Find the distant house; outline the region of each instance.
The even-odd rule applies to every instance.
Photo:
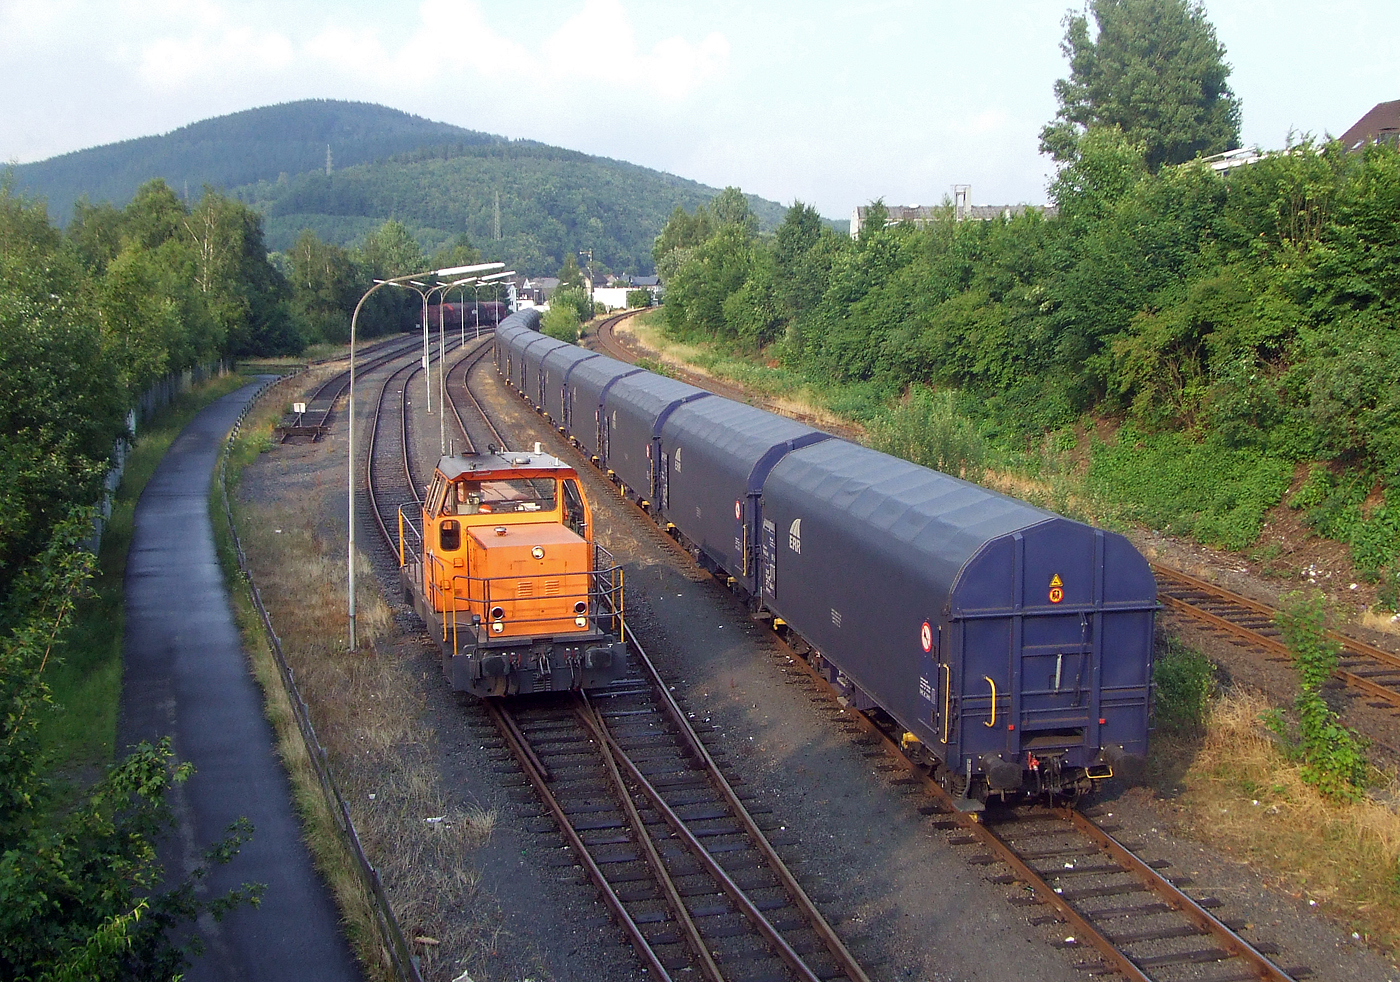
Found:
[[[660,296],[662,290],[658,276],[649,276],[621,275],[607,277],[608,286],[596,288],[593,295],[596,303],[604,304],[609,310],[627,308],[627,293],[638,290],[647,290],[656,298]]]
[[[1263,158],[1263,152],[1256,148],[1239,148],[1200,158],[1200,162],[1220,174],[1226,174],[1233,170],[1255,163]]]
[[[937,221],[987,221],[1000,218],[1009,219],[1033,210],[1051,218],[1058,214],[1055,206],[1017,205],[970,205],[970,185],[957,185],[955,189],[955,197],[951,204],[939,206],[886,206],[887,215],[886,227],[906,223],[921,226]],[[866,223],[869,206],[857,206],[852,212],[849,235],[854,239],[859,237],[861,229]]]
[[[547,303],[550,296],[558,288],[560,281],[557,277],[526,277],[517,284],[516,293],[520,301],[529,301],[528,306],[538,306]]]
[[[1339,138],[1347,150],[1355,150],[1369,142],[1386,143],[1395,146],[1400,140],[1400,100],[1378,103]]]

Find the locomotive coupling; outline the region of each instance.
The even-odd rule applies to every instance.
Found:
[[[983,755],[980,759],[980,769],[986,774],[988,786],[992,791],[1013,791],[1021,789],[1023,782],[1023,770],[1020,762],[1008,762],[995,755]]]
[[[610,644],[606,646],[597,646],[586,648],[584,655],[584,665],[587,670],[603,670],[612,666],[615,655],[614,650],[615,645]]]

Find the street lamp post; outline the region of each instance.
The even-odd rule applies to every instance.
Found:
[[[348,596],[347,601],[349,650],[353,651],[357,649],[356,626],[355,551],[355,462],[354,443],[355,423],[354,406],[355,350],[358,316],[370,295],[383,286],[404,286],[422,273],[416,273],[377,281],[362,296],[353,313],[350,334],[350,358],[348,403],[347,474],[348,520],[347,575]],[[446,268],[433,271],[437,277],[449,277],[477,271],[503,268],[505,263],[493,263],[474,266]]]
[[[481,277],[478,282],[478,285],[489,282],[493,287],[499,286],[499,281],[505,278],[516,275],[516,271],[512,270],[508,270]],[[478,316],[477,333],[479,337],[479,305],[478,308]],[[496,315],[496,323],[499,324],[499,315]]]
[[[348,588],[348,619],[349,651],[355,651],[357,647],[356,628],[355,550],[355,417],[354,388],[356,368],[355,355],[358,315],[370,296],[383,286],[400,286],[420,273],[402,277],[375,281],[373,286],[364,293],[353,312],[350,333],[350,359],[348,397],[347,480],[348,514],[347,580]]]
[[[461,306],[459,319],[460,337],[460,346],[465,348],[465,291],[470,284],[475,291],[476,287],[477,278],[473,277],[458,281],[457,284],[460,288],[461,292]]]
[[[430,374],[429,366],[430,360],[430,352],[428,326],[428,301],[427,297],[428,285],[410,277],[403,277],[376,282],[382,285],[390,285],[410,290],[418,294],[422,300],[423,344],[422,351],[422,362],[425,373],[425,387],[426,413],[432,414]]]
[[[593,318],[594,290],[593,259],[593,250],[591,247],[587,250],[579,251],[578,255],[587,257],[588,278],[589,292],[589,304],[588,319]]]

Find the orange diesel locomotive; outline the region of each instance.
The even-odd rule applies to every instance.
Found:
[[[607,551],[594,542],[591,511],[575,470],[537,447],[535,453],[500,451],[442,457],[421,506],[405,505],[399,511],[399,556],[404,592],[439,644],[444,671],[454,689],[482,696],[501,696],[597,687],[616,679],[624,669],[622,572]],[[418,510],[418,522],[404,512]]]

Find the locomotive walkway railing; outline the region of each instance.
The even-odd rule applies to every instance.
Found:
[[[406,941],[378,872],[365,854],[345,800],[332,773],[327,752],[317,738],[308,708],[301,696],[266,607],[254,580],[234,522],[227,486],[228,460],[248,413],[271,391],[300,376],[299,372],[265,384],[244,407],[228,435],[221,458],[218,479],[228,529],[236,551],[240,573],[247,584],[252,602],[259,615],[269,647],[277,664],[282,683],[324,799],[334,819],[343,844],[355,861],[355,866],[370,901],[382,950],[399,982],[422,982],[417,961]]]

